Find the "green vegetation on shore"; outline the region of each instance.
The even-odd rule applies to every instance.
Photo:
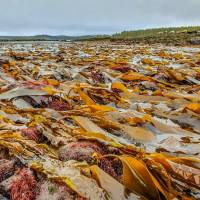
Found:
[[[111,38],[114,41],[118,40],[122,40],[131,41],[137,43],[155,43],[174,44],[178,45],[191,44],[200,44],[200,26],[191,26],[189,27],[180,27],[162,28],[148,29],[144,30],[128,31],[124,31],[120,33],[113,34]]]
[[[169,35],[185,33],[191,33],[200,31],[200,26],[192,26],[190,27],[178,27],[162,28],[146,29],[142,30],[128,31],[124,31],[120,33],[113,34],[112,37],[112,38],[121,39],[130,39],[139,38],[150,37],[158,35],[165,35],[165,36]]]

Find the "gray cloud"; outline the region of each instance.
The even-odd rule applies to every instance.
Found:
[[[0,0],[0,35],[21,35],[44,34],[58,34],[75,35],[105,33],[112,33],[125,30],[129,30],[165,26],[196,25],[200,25],[200,0]]]

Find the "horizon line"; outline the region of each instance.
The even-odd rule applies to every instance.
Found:
[[[43,33],[33,34],[29,35],[31,34],[23,35],[0,35],[0,37],[28,37],[45,36],[56,37],[60,36],[69,37],[75,37],[92,36],[111,36],[118,33],[133,31],[133,32],[136,31],[142,31],[156,29],[163,29],[180,28],[185,28],[196,27],[200,27],[200,25],[183,25],[179,26],[171,26],[155,27],[143,28],[124,30],[115,32],[108,34],[109,33],[104,33],[86,34],[75,35],[59,34],[53,34]]]

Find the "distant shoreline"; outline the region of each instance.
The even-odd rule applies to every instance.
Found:
[[[25,36],[0,36],[0,43],[9,42],[68,42],[91,41],[105,41],[130,44],[136,44],[140,43],[145,44],[154,44],[159,43],[169,45],[175,45],[179,46],[184,45],[200,45],[200,26],[193,26],[189,27],[176,27],[164,28],[160,28],[141,30],[129,31],[125,31],[111,35],[94,35],[72,36],[59,35],[55,36],[47,35]]]

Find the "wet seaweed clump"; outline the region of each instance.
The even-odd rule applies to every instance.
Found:
[[[34,200],[36,197],[36,191],[35,191],[37,183],[31,171],[25,168],[24,168],[17,170],[15,174],[16,178],[11,182],[11,189],[10,187],[11,193],[11,199],[14,200]]]

